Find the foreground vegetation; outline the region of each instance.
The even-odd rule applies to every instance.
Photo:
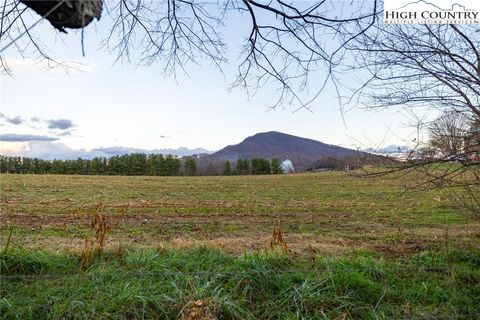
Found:
[[[205,248],[196,248],[177,251],[125,251],[120,258],[117,253],[105,254],[83,273],[78,272],[78,256],[17,249],[1,254],[2,288],[0,311],[3,319],[216,319],[321,319],[350,318],[355,319],[433,317],[475,318],[480,316],[480,252],[451,252],[448,259],[441,253],[428,253],[420,254],[407,261],[391,262],[367,252],[340,259],[318,256],[311,260],[293,259],[279,252],[244,254],[237,258],[219,251]]]
[[[0,312],[2,319],[111,319],[178,319],[327,319],[448,317],[474,319],[480,315],[480,224],[475,218],[458,211],[442,195],[432,191],[410,192],[405,188],[415,177],[362,179],[343,172],[323,172],[310,174],[210,177],[142,177],[31,175],[1,175],[1,247],[0,259],[1,283]],[[105,237],[100,251],[98,244],[99,224]],[[273,237],[280,229],[281,239]]]

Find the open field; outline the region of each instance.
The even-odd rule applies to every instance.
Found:
[[[202,319],[188,316],[190,308],[204,315],[203,319],[227,318],[404,318],[430,316],[480,317],[480,250],[480,222],[453,210],[447,200],[432,192],[406,192],[403,179],[359,178],[341,172],[323,172],[314,174],[208,177],[127,177],[105,176],[1,175],[1,246],[5,247],[8,239],[8,251],[1,254],[2,294],[0,309],[3,318],[33,318],[40,313],[46,318],[169,318]],[[83,273],[79,271],[79,258],[84,248],[84,237],[95,235],[90,226],[95,211],[106,215],[108,226],[104,255],[96,256]],[[279,219],[288,250],[285,254],[280,246],[272,253],[269,246],[273,223]]]
[[[269,176],[197,177],[146,177],[2,175],[1,213],[2,231],[14,227],[12,242],[26,247],[59,250],[80,250],[94,212],[101,202],[113,226],[106,246],[115,245],[121,240],[126,246],[151,247],[160,243],[176,247],[198,243],[210,244],[239,255],[245,249],[262,249],[269,240],[274,220],[281,219],[282,227],[291,250],[300,255],[310,245],[321,253],[338,254],[355,250],[370,250],[392,258],[412,255],[423,250],[439,248],[444,244],[445,229],[449,229],[451,245],[461,248],[479,247],[480,224],[450,208],[447,200],[432,192],[405,192],[399,179],[361,179],[339,172]]]

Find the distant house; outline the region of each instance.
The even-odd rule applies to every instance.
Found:
[[[294,173],[295,171],[292,161],[288,159],[287,159],[283,161],[281,165],[281,170],[282,168],[283,173]]]
[[[476,161],[480,161],[480,124],[478,124],[473,126],[472,125],[472,129],[470,133],[468,133],[464,140],[464,152],[468,159]]]

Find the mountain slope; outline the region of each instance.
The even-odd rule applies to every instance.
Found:
[[[271,132],[259,133],[253,136],[247,138],[242,142],[238,144],[228,146],[208,156],[211,160],[224,161],[228,160],[233,161],[239,158],[247,158],[260,157],[269,159],[274,158],[278,158],[281,160],[289,159],[298,166],[306,167],[310,165],[315,161],[327,157],[339,157],[337,158],[356,156],[358,151],[333,145],[326,144],[315,140],[304,138],[273,131]]]

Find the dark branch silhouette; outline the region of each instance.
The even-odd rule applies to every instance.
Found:
[[[178,71],[187,72],[186,66],[190,63],[211,63],[221,71],[227,61],[227,43],[223,34],[224,26],[242,18],[241,28],[245,30],[244,44],[238,59],[238,73],[231,86],[246,89],[248,94],[253,94],[264,85],[274,85],[280,90],[273,107],[293,104],[298,107],[308,107],[325,87],[328,81],[336,82],[333,70],[342,63],[346,44],[372,26],[377,20],[379,13],[377,0],[358,2],[344,9],[335,0],[327,0],[300,3],[295,1],[263,1],[251,0],[237,1],[231,0],[215,3],[192,0],[165,0],[157,1],[135,0],[105,1],[104,22],[107,18],[110,26],[103,42],[103,47],[116,56],[116,62],[123,59],[146,65],[161,63],[165,74],[175,76]],[[85,27],[95,18],[99,19],[103,1],[99,0],[84,0],[78,1],[64,0],[46,1],[24,0],[4,0],[0,8],[2,23],[0,30],[0,39],[11,39],[29,27],[21,23],[23,15],[29,12],[25,5],[43,15],[54,5],[62,5],[46,17],[54,27],[62,31],[71,28]],[[16,50],[22,54],[28,53],[24,47],[33,44],[34,48],[41,47],[35,32],[29,34],[15,44]],[[50,60],[50,55],[44,50],[36,50],[37,54]],[[340,33],[349,32],[350,36],[342,42]],[[250,19],[250,25],[243,24],[245,18]],[[2,59],[3,71],[9,70]]]

